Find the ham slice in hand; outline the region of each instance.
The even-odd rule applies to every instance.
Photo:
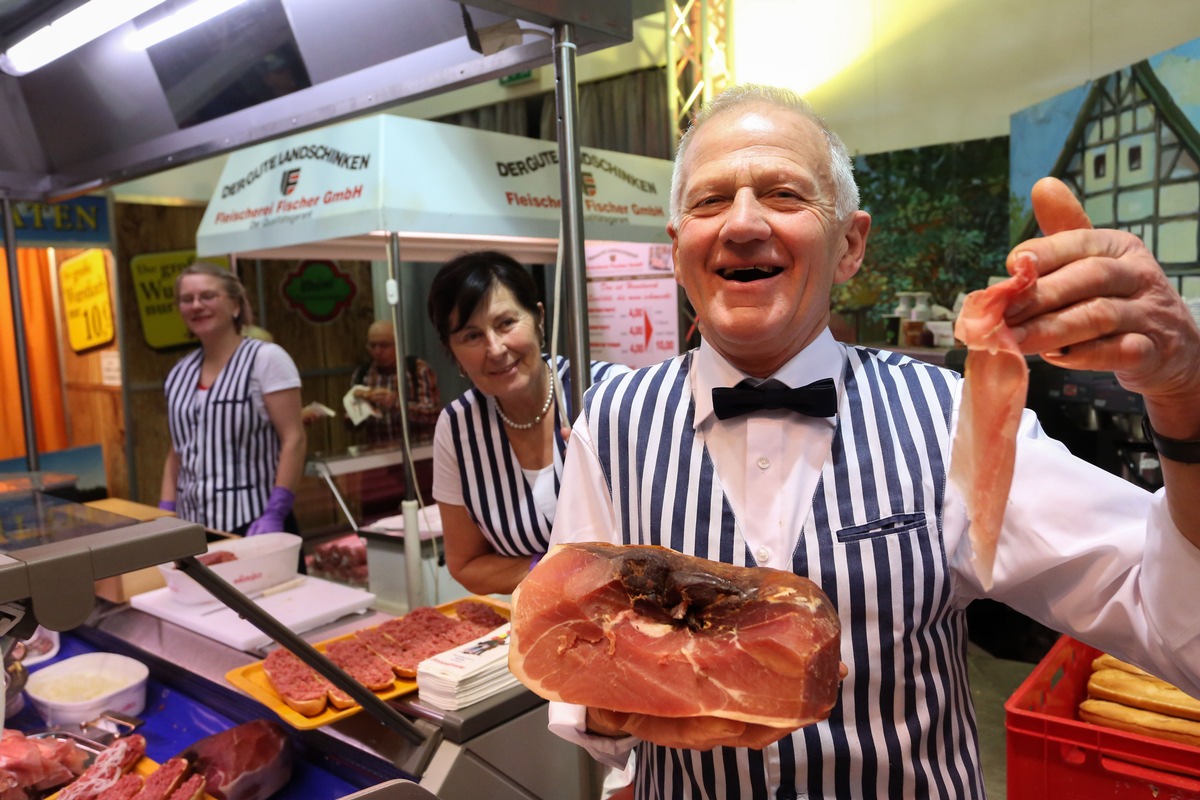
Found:
[[[1009,305],[1036,286],[1037,270],[1028,257],[1017,257],[1011,278],[968,295],[955,326],[955,336],[969,347],[964,371],[965,379],[951,459],[949,476],[962,494],[968,509],[972,564],[985,590],[991,588],[996,548],[1005,513],[1015,463],[1016,435],[1027,393],[1028,367],[1004,318]]]

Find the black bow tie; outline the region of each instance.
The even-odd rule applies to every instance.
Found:
[[[721,387],[712,389],[713,410],[719,419],[724,420],[759,410],[786,409],[814,417],[833,417],[837,410],[837,393],[834,381],[830,378],[825,378],[802,387],[790,388],[778,380],[770,379],[756,384],[754,380],[746,379],[733,388]]]

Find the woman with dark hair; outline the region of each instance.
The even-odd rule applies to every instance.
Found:
[[[474,387],[445,407],[435,427],[433,495],[440,507],[447,563],[451,576],[472,593],[510,593],[546,550],[554,517],[568,430],[573,420],[559,415],[549,356],[543,353],[546,316],[530,271],[505,253],[484,251],[465,254],[443,265],[433,281],[428,302],[429,315],[440,339]],[[627,371],[626,367],[592,360],[592,382]],[[557,371],[567,400],[571,397],[569,363],[560,356],[552,367]]]
[[[301,417],[300,378],[292,358],[278,345],[243,335],[252,322],[244,287],[235,274],[215,264],[197,262],[184,269],[175,282],[175,295],[183,320],[201,346],[181,359],[170,372],[165,384],[171,445],[164,468],[159,507],[177,512],[180,517],[219,531],[249,535],[279,531],[298,532],[292,508],[305,457],[306,437]]]

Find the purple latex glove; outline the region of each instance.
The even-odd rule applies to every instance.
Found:
[[[263,514],[250,525],[246,532],[245,536],[251,536],[263,533],[283,532],[285,519],[291,511],[295,497],[293,492],[285,488],[276,486],[272,490]]]
[[[176,511],[176,501],[172,500],[164,500],[166,499],[158,501],[158,508],[165,511],[172,512],[172,513]]]

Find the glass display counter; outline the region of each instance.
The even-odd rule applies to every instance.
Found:
[[[376,596],[377,606],[393,613],[402,613],[408,609],[432,603],[422,566],[433,564],[433,582],[438,581],[440,525],[436,507],[421,509],[418,516],[419,501],[406,499],[406,456],[404,448],[398,443],[392,446],[353,447],[342,453],[313,455],[306,463],[306,475],[320,478],[327,486],[352,529],[365,543],[367,586]],[[430,499],[432,474],[432,441],[419,439],[412,448],[413,469],[422,498]],[[413,515],[413,533],[406,536],[404,518]],[[349,487],[339,485],[338,480],[358,480]],[[356,514],[351,505],[356,500],[364,511]],[[431,515],[437,519],[436,524],[426,524]]]
[[[394,445],[349,447],[345,452],[312,455],[306,462],[305,471],[306,476],[319,478],[327,485],[341,511],[355,532],[360,531],[364,524],[350,507],[346,494],[334,479],[388,470],[401,474],[406,458],[405,449],[398,443]],[[423,466],[421,462],[432,462],[432,441],[421,441],[412,446],[412,457],[415,467]]]
[[[0,634],[26,638],[40,624],[52,630],[68,630],[84,622],[93,607],[97,580],[203,553],[208,545],[203,527],[171,517],[143,522],[31,490],[0,493],[0,606],[5,612],[0,621]]]

